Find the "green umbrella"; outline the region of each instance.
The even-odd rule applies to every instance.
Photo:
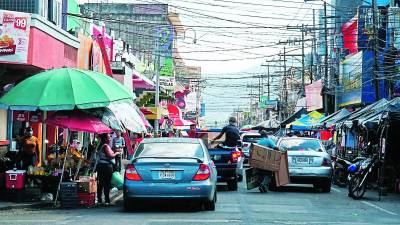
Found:
[[[131,100],[136,96],[125,87],[112,78],[106,75],[92,71],[88,71],[72,68],[60,68],[42,72],[26,79],[13,88],[0,99],[0,107],[13,110],[25,110],[34,111],[38,109],[45,111],[67,110],[71,110],[75,108],[82,109],[94,108],[107,106],[112,102],[123,100]]]

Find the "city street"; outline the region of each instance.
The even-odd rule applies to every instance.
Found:
[[[124,212],[122,205],[122,199],[116,199],[116,205],[111,207],[105,207],[86,209],[67,210],[29,209],[23,209],[4,211],[0,211],[1,224],[111,224],[146,224],[150,225],[167,224],[400,224],[400,195],[390,195],[385,197],[379,202],[377,192],[368,191],[365,199],[357,201],[348,198],[346,189],[333,187],[332,192],[328,194],[315,192],[310,186],[297,187],[286,187],[282,192],[270,192],[262,194],[257,191],[247,191],[242,183],[238,192],[229,192],[220,186],[216,211],[214,212],[199,211],[194,207],[190,209],[186,206],[171,206],[171,204],[149,205],[136,212]]]

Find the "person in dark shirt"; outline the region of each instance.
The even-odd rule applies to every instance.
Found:
[[[236,118],[234,117],[230,117],[229,120],[229,125],[225,126],[217,137],[216,137],[211,141],[214,141],[220,139],[225,133],[225,140],[223,143],[224,146],[232,147],[236,147],[238,144],[238,142],[240,139],[239,129],[235,126],[236,122]]]

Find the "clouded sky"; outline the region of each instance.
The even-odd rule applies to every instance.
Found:
[[[304,24],[312,25],[313,9],[320,9],[323,3],[322,1],[310,1],[306,3],[302,0],[144,0],[138,1],[110,0],[102,2],[147,3],[151,4],[168,3],[171,11],[177,12],[180,16],[182,23],[186,27],[185,38],[178,39],[178,46],[180,54],[185,61],[187,65],[201,66],[203,78],[207,79],[206,88],[203,93],[206,105],[206,117],[209,122],[225,120],[235,108],[248,106],[250,101],[249,96],[250,90],[247,86],[259,82],[253,77],[260,73],[266,73],[266,68],[260,66],[267,60],[279,59],[278,55],[284,47],[278,43],[289,39],[300,38],[301,33],[285,28],[289,26],[300,26]],[[242,77],[252,77],[239,80],[225,80],[217,78]],[[301,46],[285,46],[290,51],[297,51]],[[81,3],[101,2],[92,0],[80,0]],[[308,49],[311,43],[306,43]],[[195,38],[197,43],[192,43]]]

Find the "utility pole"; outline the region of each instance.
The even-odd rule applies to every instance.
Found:
[[[270,98],[270,68],[268,64],[267,69],[267,96],[269,100]]]
[[[375,95],[376,101],[380,100],[381,95],[380,94],[380,90],[378,76],[378,35],[377,26],[376,13],[377,9],[376,4],[376,0],[372,0],[373,27],[374,41],[373,45],[374,51],[374,60],[373,73],[375,88]]]
[[[304,50],[304,34],[305,30],[304,28],[304,24],[302,24],[301,32],[302,34],[302,39],[301,43],[302,47],[302,80],[301,78],[302,82],[302,91],[304,95],[305,87],[305,62],[304,57],[305,59]]]
[[[157,37],[156,42],[156,52],[157,56],[156,65],[156,85],[155,102],[155,106],[158,113],[160,103],[159,105],[160,86],[160,50],[159,52],[160,45],[159,47],[160,43],[159,37]],[[157,117],[154,122],[154,137],[157,137],[159,130],[159,121]]]
[[[329,86],[328,77],[328,37],[327,18],[327,4],[325,0],[324,3],[324,24],[325,36],[324,35],[325,42],[325,55],[324,62],[325,66],[324,83],[325,91],[323,92],[324,96],[324,111],[325,115],[327,115],[329,111],[328,108],[328,95],[327,90]]]
[[[287,71],[286,66],[286,49],[284,45],[283,59],[284,57],[283,61],[284,59],[284,97],[285,103],[286,105],[288,100],[287,95],[287,78],[286,69]]]
[[[313,82],[314,74],[314,58],[316,55],[316,46],[315,25],[315,9],[313,9],[313,33],[312,48],[311,61],[310,78],[311,83]]]

